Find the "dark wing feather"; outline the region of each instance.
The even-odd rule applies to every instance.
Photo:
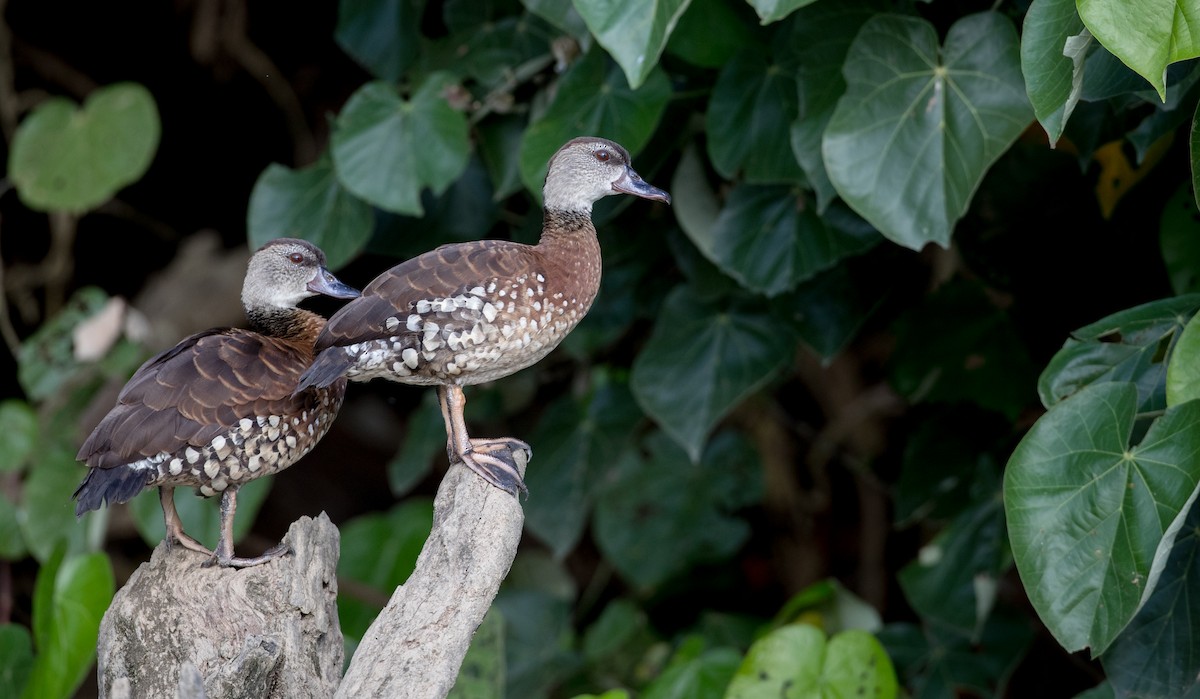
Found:
[[[397,334],[386,329],[386,319],[397,316],[403,321],[420,300],[451,297],[477,286],[486,286],[490,280],[497,279],[503,282],[540,270],[539,261],[531,246],[508,241],[486,240],[446,245],[406,261],[382,273],[363,290],[361,297],[348,303],[331,317],[315,343],[318,351],[335,346],[344,346],[375,339],[385,338]]]
[[[247,330],[227,329],[210,331],[192,336],[145,363],[126,384],[115,406],[84,443],[77,457],[93,468],[112,468],[163,452],[174,453],[189,445],[199,447],[231,428],[242,418],[286,414],[305,405],[306,395],[292,396],[297,380],[311,360],[311,351],[301,344],[268,337]]]

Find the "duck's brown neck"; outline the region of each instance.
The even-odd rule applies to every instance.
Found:
[[[307,310],[294,307],[290,308],[266,307],[268,308],[246,308],[246,315],[251,329],[268,336],[299,343],[311,346],[325,324],[325,320],[322,316]]]
[[[553,279],[564,287],[560,290],[568,297],[577,297],[586,311],[599,289],[602,265],[600,248],[595,229],[589,212],[554,210],[547,209],[544,214],[543,232],[537,248]]]

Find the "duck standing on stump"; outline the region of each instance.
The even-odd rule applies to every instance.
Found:
[[[436,385],[448,437],[448,452],[493,485],[514,495],[526,489],[511,453],[519,449],[531,455],[529,444],[514,438],[472,439],[465,426],[463,386],[495,380],[534,364],[555,348],[587,313],[599,289],[602,256],[590,212],[595,201],[620,192],[670,204],[669,194],[646,183],[631,167],[629,154],[621,145],[602,138],[584,137],[567,142],[550,160],[543,191],[544,221],[540,242],[533,246],[496,239],[445,245],[393,267],[373,280],[358,298],[333,315],[316,341],[317,359],[301,378],[299,388],[327,386],[344,376],[359,382],[379,378],[415,385]]]
[[[268,242],[250,258],[242,292],[242,301],[251,329],[213,329],[192,336],[144,363],[121,391],[116,405],[88,437],[77,456],[90,469],[75,493],[77,516],[107,503],[126,503],[146,487],[158,486],[168,546],[177,543],[212,557],[203,564],[242,567],[263,563],[287,552],[283,543],[254,559],[233,556],[232,526],[238,488],[246,482],[281,471],[308,453],[325,434],[341,406],[346,381],[334,381],[323,387],[296,391],[297,380],[314,358],[313,344],[325,323],[323,316],[296,307],[301,300],[319,294],[340,298],[356,298],[359,292],[338,281],[326,268],[323,251],[306,241],[284,238]],[[193,485],[206,498],[221,492],[221,535],[215,553],[184,532],[174,505],[173,488]]]

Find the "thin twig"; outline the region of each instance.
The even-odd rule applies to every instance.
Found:
[[[45,293],[45,317],[51,317],[65,304],[67,286],[74,271],[74,263],[72,252],[77,229],[78,215],[58,211],[49,213],[51,241],[50,250],[41,265],[44,271]]]

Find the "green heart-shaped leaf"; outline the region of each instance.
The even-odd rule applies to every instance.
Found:
[[[326,157],[305,169],[293,170],[278,164],[272,164],[261,174],[251,193],[247,217],[248,241],[252,250],[275,238],[284,237],[300,238],[314,243],[325,252],[329,268],[337,269],[353,259],[365,246],[372,232],[374,219],[370,205],[347,192],[337,180],[330,158]]]
[[[960,18],[949,30],[944,46],[939,47],[936,27],[922,19],[880,14],[866,22],[848,52],[844,68],[848,89],[838,104],[823,137],[823,156],[830,180],[845,201],[893,241],[916,250],[931,242],[947,246],[955,222],[965,214],[971,198],[989,167],[1015,140],[1032,116],[1020,67],[1018,40],[1010,20],[992,11]]]
[[[568,140],[581,136],[599,136],[618,142],[635,156],[645,145],[656,128],[671,95],[670,82],[661,70],[652,71],[641,88],[632,89],[626,84],[619,71],[601,51],[591,51],[576,62],[560,80],[553,100],[539,118],[526,129],[520,150],[520,173],[525,186],[540,200],[549,158]]]
[[[613,56],[624,72],[630,88],[635,89],[641,86],[656,66],[669,37],[680,17],[686,10],[691,0],[574,0],[574,6],[598,42]]]
[[[1188,0],[1077,0],[1079,16],[1095,38],[1124,63],[1150,82],[1162,99],[1166,98],[1165,70],[1169,64],[1200,56],[1200,6]]]
[[[52,98],[42,103],[25,118],[14,135],[8,163],[8,172],[23,202],[31,208],[44,211],[56,210],[83,212],[104,203],[123,187],[139,179],[148,169],[159,143],[161,125],[153,97],[143,86],[133,83],[118,83],[92,92],[81,109],[65,98]]]
[[[1172,407],[1153,423],[1139,445],[1130,444],[1139,401],[1137,388],[1129,382],[1092,384],[1054,406],[1037,421],[1015,450],[1005,470],[1004,500],[1013,554],[1031,603],[1059,643],[1072,652],[1089,647],[1095,656],[1104,652],[1146,600],[1200,483],[1200,400]]]
[[[763,184],[803,182],[803,172],[790,148],[780,146],[790,142],[790,128],[798,113],[796,79],[791,71],[776,63],[770,63],[759,48],[753,46],[745,49],[724,66],[718,76],[707,110],[707,145],[709,157],[716,170],[725,178],[732,179],[740,173],[747,182]]]
[[[1057,142],[1082,92],[1086,51],[1091,39],[1077,13],[1074,0],[1035,0],[1030,6],[1024,21],[1021,45],[1021,63],[1026,82],[1027,93],[1037,118],[1045,130],[1052,146]]]
[[[409,100],[404,100],[389,83],[371,82],[356,91],[340,113],[333,132],[331,150],[338,178],[349,191],[374,205],[392,212],[420,216],[424,213],[420,197],[423,188],[428,187],[439,195],[465,171],[471,153],[467,118],[448,104],[442,93],[454,82],[448,74],[437,73],[428,77]]]
[[[813,3],[816,0],[749,0],[764,25],[780,20],[800,8]]]
[[[653,332],[633,364],[631,386],[639,403],[687,452],[693,460],[698,460],[709,432],[716,422],[747,396],[762,386],[793,358],[796,339],[787,324],[768,312],[760,300],[705,299],[700,290],[691,286],[680,286],[670,293],[664,302]]]
[[[891,661],[881,645],[871,634],[860,630],[846,630],[828,639],[821,630],[807,624],[795,624],[776,629],[752,645],[725,693],[725,699],[799,699],[803,697],[816,697],[832,699],[839,697],[872,697],[876,699],[893,699],[898,694],[898,684]]]

